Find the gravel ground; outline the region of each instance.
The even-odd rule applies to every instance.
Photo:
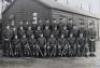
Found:
[[[76,57],[69,58],[67,57],[58,57],[54,58],[56,57],[50,58],[34,58],[30,57],[32,58],[28,57],[18,58],[2,57],[0,59],[0,68],[100,68],[100,62],[99,64],[100,60],[100,50],[99,52],[100,45],[99,47],[100,42],[97,42],[97,47],[96,45],[97,49],[97,53],[96,51],[97,56],[95,57],[86,57],[88,58],[80,57],[82,58]]]

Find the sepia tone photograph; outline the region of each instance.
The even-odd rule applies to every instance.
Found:
[[[100,19],[100,0],[0,0],[0,68],[100,68]]]

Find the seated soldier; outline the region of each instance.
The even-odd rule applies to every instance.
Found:
[[[50,32],[49,26],[45,26],[45,28],[43,32],[44,35],[47,40],[50,36],[51,30]]]
[[[43,35],[42,33],[38,39],[38,44],[40,48],[38,48],[38,51],[40,51],[41,56],[46,56],[46,40],[44,36]]]
[[[70,37],[68,38],[68,42],[70,47],[70,51],[69,52],[71,57],[75,56],[76,52],[76,40],[73,34],[74,33],[70,33]]]
[[[43,33],[40,26],[39,27],[38,25],[37,30],[35,30],[35,35],[37,40],[39,38],[42,33],[43,35]]]
[[[63,56],[63,55],[67,55],[68,54],[68,50],[69,46],[68,48],[68,43],[66,39],[62,33],[61,38],[58,39],[58,55]]]
[[[32,33],[31,38],[29,38],[29,43],[31,51],[31,56],[36,55],[36,51],[37,41],[35,38],[34,33],[33,35]]]
[[[31,26],[29,26],[27,31],[26,32],[27,37],[28,39],[32,37],[30,36],[34,33],[33,32],[31,28]]]
[[[48,38],[47,47],[47,54],[50,56],[56,56],[57,43],[57,41],[53,34],[52,33],[49,39]]]
[[[14,56],[19,57],[21,56],[21,52],[22,48],[21,50],[21,44],[20,40],[16,34],[13,40],[13,44],[12,42],[13,46],[13,50]]]
[[[87,56],[87,46],[86,48],[87,44],[86,46],[86,41],[83,35],[83,33],[80,33],[79,36],[79,38],[77,38],[77,53],[76,51],[77,56]]]
[[[7,26],[6,27],[3,31],[3,35],[2,33],[3,37],[3,55],[6,56],[13,55],[12,47],[11,43],[12,37],[12,30],[11,30],[9,25]]]
[[[21,39],[21,46],[22,52],[22,56],[30,56],[31,51],[28,41],[26,37],[26,35],[23,35]]]

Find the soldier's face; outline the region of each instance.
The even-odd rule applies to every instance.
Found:
[[[10,29],[10,26],[5,27],[8,29]]]
[[[15,29],[17,28],[13,28],[13,31],[17,30]]]
[[[51,35],[51,38],[55,37],[53,36],[55,35]]]
[[[66,28],[68,27],[64,26],[64,30],[68,29]]]
[[[31,30],[31,29],[30,25],[28,29]]]
[[[31,38],[34,38],[34,35],[32,35]]]
[[[20,29],[23,30],[23,27],[21,25]]]
[[[41,37],[43,37],[43,34],[41,34]]]
[[[56,30],[57,30],[57,27],[53,28]]]
[[[73,37],[73,34],[70,34],[70,37]]]
[[[14,20],[12,20],[12,24],[10,25],[14,26],[15,22],[14,24]]]
[[[36,28],[39,30],[40,30],[40,27]]]
[[[61,38],[64,38],[64,35],[61,35]]]
[[[83,34],[80,34],[81,39],[83,36]]]
[[[15,38],[18,39],[18,36],[16,34]]]
[[[23,35],[23,38],[26,38],[26,35]]]
[[[48,25],[47,27],[46,25],[45,29],[49,29]]]
[[[28,25],[29,24],[27,20],[26,24]]]

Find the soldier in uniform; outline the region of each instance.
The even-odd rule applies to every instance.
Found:
[[[77,56],[87,56],[87,48],[86,41],[83,35],[83,33],[80,33],[79,38],[77,38],[77,48],[76,52]]]
[[[78,35],[78,31],[79,31],[77,26],[74,25],[72,30],[69,32],[73,32],[74,37],[76,37],[77,39]]]
[[[21,38],[22,38],[23,35],[25,35],[25,31],[23,27],[24,26],[20,26],[18,30],[18,37]]]
[[[23,27],[25,31],[27,31],[29,26],[29,21],[27,21],[24,25],[23,23]]]
[[[48,38],[47,47],[47,54],[50,56],[56,56],[57,45],[57,41],[53,34],[52,33],[49,39]]]
[[[89,48],[90,56],[95,56],[95,51],[96,51],[95,47],[96,43],[95,45],[96,37],[96,31],[94,29],[90,28],[88,32],[89,36],[88,34],[88,42]]]
[[[70,32],[73,28],[73,22],[72,18],[70,18],[68,23],[67,24],[68,29]]]
[[[43,33],[40,26],[38,26],[36,31],[35,32],[36,39],[39,38],[42,33],[43,35]]]
[[[28,41],[26,37],[26,35],[23,35],[21,39],[21,44],[22,54],[20,55],[25,56],[30,56],[31,51]]]
[[[17,35],[15,35],[12,43],[13,45],[13,52],[14,56],[19,57],[21,56],[21,44],[20,40]]]
[[[64,26],[62,30],[61,29],[60,34],[64,34],[65,37],[68,38],[69,32],[67,29],[67,26]]]
[[[34,33],[33,32],[31,28],[31,26],[29,26],[27,31],[26,32],[27,37],[28,39],[32,37],[30,36]]]
[[[76,45],[75,41],[76,43],[75,38],[73,34],[74,33],[70,33],[70,37],[68,38],[68,42],[70,46],[70,52],[69,50],[70,54],[71,57],[75,56],[76,52]]]
[[[62,33],[61,38],[58,39],[58,55],[63,56],[64,55],[68,55],[68,43],[64,35]]]
[[[45,37],[47,41],[50,36],[51,30],[50,32],[49,26],[45,26],[45,28],[43,32],[43,33]]]
[[[57,27],[54,27],[54,31],[53,29],[52,33],[56,39],[59,37],[59,31]]]
[[[37,22],[36,24],[35,20],[33,20],[31,26],[33,31],[35,31],[37,28]]]
[[[7,25],[5,29],[3,31],[3,55],[6,56],[13,56],[13,52],[11,43],[12,37],[12,32],[9,25]]]
[[[29,38],[29,43],[31,51],[31,56],[33,56],[37,53],[36,52],[37,40],[36,41],[35,37],[33,33],[31,36],[31,38]]]
[[[38,52],[40,49],[40,53],[42,56],[46,56],[46,40],[44,36],[43,35],[42,33],[41,35],[38,39],[38,44],[40,48],[39,50],[38,48]]]

